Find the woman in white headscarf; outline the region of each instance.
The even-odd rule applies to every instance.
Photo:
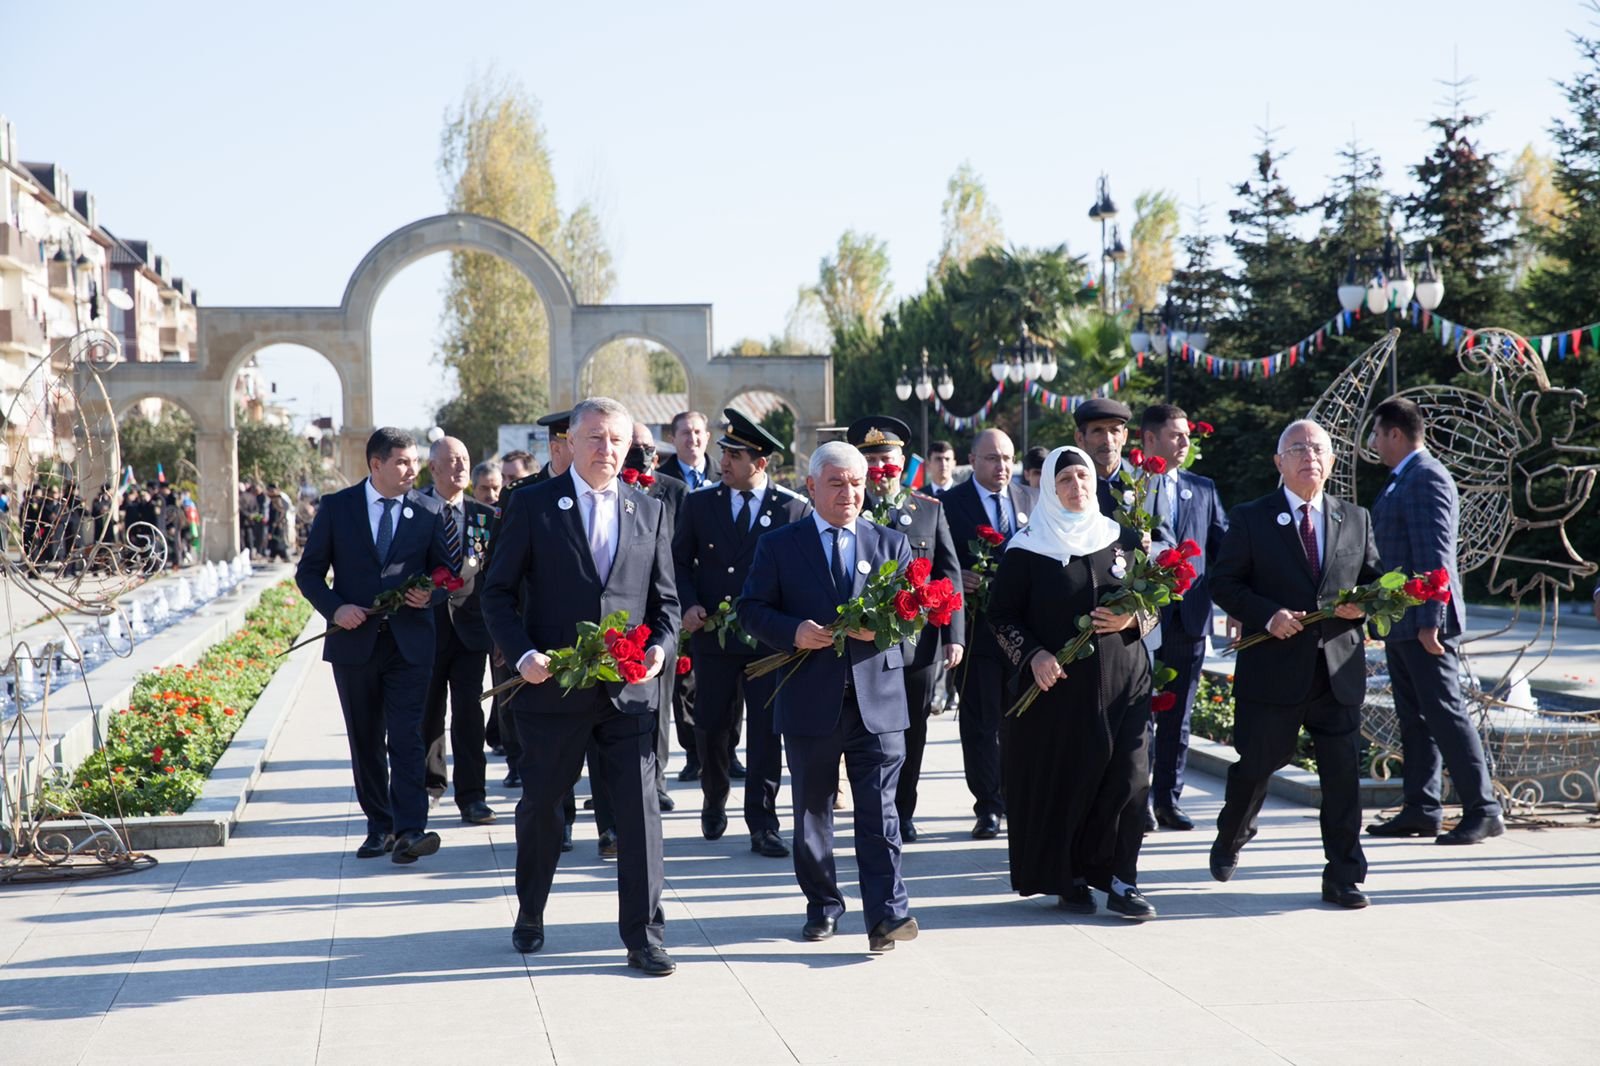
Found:
[[[1009,542],[992,584],[989,612],[999,644],[1014,668],[1014,697],[1035,683],[1043,693],[1021,717],[1003,719],[1001,739],[1012,885],[1020,894],[1056,894],[1063,909],[1088,914],[1097,909],[1090,885],[1107,892],[1107,908],[1132,919],[1151,918],[1156,912],[1135,887],[1148,784],[1148,733],[1152,671],[1140,635],[1155,625],[1155,619],[1114,613],[1098,604],[1106,592],[1120,585],[1140,544],[1139,534],[1100,514],[1093,465],[1086,452],[1066,446],[1050,452],[1043,470],[1038,503],[1028,526]],[[1054,657],[1078,632],[1076,620],[1086,614],[1093,620],[1093,655],[1061,667]]]

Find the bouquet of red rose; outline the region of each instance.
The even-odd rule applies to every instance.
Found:
[[[902,505],[909,494],[909,490],[901,486],[899,479],[902,468],[893,464],[885,464],[875,467],[868,466],[867,474],[876,502],[870,510],[870,517],[877,525],[886,526],[891,524],[890,513]]]
[[[643,662],[646,643],[651,634],[649,627],[642,624],[626,630],[627,612],[619,611],[606,616],[600,623],[581,621],[577,623],[577,637],[573,645],[549,652],[548,669],[565,694],[575,690],[588,689],[601,682],[636,684],[644,681],[647,670]],[[483,693],[483,700],[502,694],[512,695],[528,682],[519,674]]]
[[[1110,590],[1101,597],[1098,605],[1122,614],[1139,613],[1156,614],[1164,607],[1182,598],[1197,576],[1190,559],[1200,555],[1200,548],[1194,540],[1185,540],[1178,547],[1166,549],[1152,558],[1141,551],[1134,551],[1133,566],[1124,568],[1122,587]],[[1060,666],[1094,655],[1092,617],[1086,614],[1076,618],[1077,634],[1054,656]],[[1021,716],[1041,694],[1036,685],[1030,684],[1028,690],[1007,712],[1008,716]],[[1157,668],[1158,686],[1167,682],[1164,672],[1171,668]]]
[[[976,537],[969,541],[969,547],[974,559],[971,569],[980,579],[972,594],[975,611],[986,610],[993,573],[998,569],[999,559],[993,550],[1003,546],[1006,538],[990,525],[980,525],[975,529]]]
[[[1122,494],[1122,507],[1116,509],[1114,515],[1117,521],[1127,527],[1146,533],[1152,531],[1157,521],[1146,504],[1151,485],[1151,476],[1167,473],[1167,462],[1159,456],[1147,456],[1138,448],[1132,448],[1127,455],[1127,466],[1134,468],[1121,467],[1118,472],[1119,478],[1124,487]]]
[[[644,489],[653,486],[655,479],[652,474],[629,467],[625,467],[619,474],[620,479],[626,484]]]
[[[1298,621],[1306,627],[1335,617],[1335,609],[1341,605],[1354,604],[1363,608],[1367,615],[1366,622],[1371,624],[1380,637],[1386,636],[1394,624],[1411,608],[1426,602],[1449,603],[1451,596],[1448,572],[1442,568],[1423,575],[1414,575],[1408,579],[1399,568],[1384,574],[1374,582],[1339,592],[1332,602],[1319,610],[1306,614]],[[1237,652],[1275,638],[1270,633],[1263,631],[1229,644],[1229,650]]]
[[[1214,435],[1215,429],[1210,423],[1191,419],[1189,423],[1190,427],[1190,447],[1180,468],[1188,470],[1201,458],[1202,452],[1200,442]]]
[[[429,575],[416,574],[395,587],[379,594],[367,610],[368,618],[386,617],[395,613],[405,606],[405,597],[411,591],[417,589],[441,589],[453,591],[462,587],[465,582],[446,567],[440,565]],[[282,652],[279,657],[327,637],[333,627],[330,626],[321,633],[293,644]]]
[[[751,648],[756,647],[757,642],[755,637],[744,630],[737,616],[737,603],[733,597],[724,597],[714,610],[710,611],[702,627],[704,632],[715,635],[721,648],[726,649],[728,637],[733,637]]]
[[[948,578],[930,580],[932,564],[929,559],[915,559],[902,570],[894,560],[885,561],[870,578],[863,594],[837,607],[837,619],[827,627],[832,636],[836,655],[844,655],[849,632],[859,630],[873,631],[875,647],[881,651],[900,641],[913,641],[926,623],[940,626],[950,624],[954,612],[962,607],[963,598]],[[800,649],[759,658],[746,667],[746,677],[760,677],[791,663],[800,663],[811,653],[811,649]]]

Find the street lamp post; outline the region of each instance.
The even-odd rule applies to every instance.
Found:
[[[1113,220],[1117,217],[1117,208],[1109,193],[1109,178],[1103,173],[1098,179],[1096,198],[1088,213],[1090,220],[1100,223],[1101,235],[1101,260],[1100,303],[1103,311],[1110,313],[1115,310],[1115,295],[1116,267],[1127,258],[1128,253],[1120,239],[1119,231]],[[1110,224],[1109,239],[1107,228]]]
[[[930,448],[928,416],[928,407],[931,397],[936,393],[941,401],[947,401],[953,396],[954,384],[946,366],[939,365],[937,381],[931,376],[928,351],[925,347],[920,350],[920,371],[914,383],[903,365],[895,387],[896,396],[902,401],[908,401],[914,393],[918,401],[921,436],[921,455],[925,462]]]
[[[1059,369],[1051,343],[1043,339],[1034,339],[1025,322],[1021,324],[1019,341],[1013,345],[998,344],[994,360],[991,364],[991,373],[997,383],[1008,380],[1023,384],[1022,407],[1022,440],[1019,454],[1026,452],[1029,446],[1029,394],[1031,383],[1036,380],[1047,382],[1054,381]]]
[[[1186,317],[1175,304],[1169,291],[1161,310],[1140,311],[1137,326],[1130,336],[1130,341],[1136,351],[1153,351],[1164,358],[1163,393],[1165,402],[1172,403],[1172,356],[1180,352],[1186,343],[1198,349],[1204,349],[1209,339],[1208,332],[1192,312]]]
[[[1386,329],[1392,328],[1394,311],[1407,309],[1414,297],[1423,309],[1431,312],[1439,306],[1444,294],[1444,283],[1432,260],[1431,245],[1426,246],[1424,265],[1416,281],[1411,278],[1405,260],[1405,246],[1398,236],[1395,221],[1392,215],[1386,222],[1384,243],[1380,253],[1350,254],[1345,277],[1336,291],[1343,311],[1354,312],[1364,303],[1370,313],[1384,312]],[[1390,357],[1390,395],[1398,394],[1398,352]],[[1363,283],[1359,267],[1371,271]]]

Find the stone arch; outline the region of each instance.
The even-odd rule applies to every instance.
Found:
[[[236,413],[231,402],[232,392],[238,375],[248,360],[264,349],[279,346],[291,346],[307,350],[321,357],[333,370],[338,380],[341,393],[341,425],[347,424],[354,392],[350,379],[350,368],[346,363],[332,357],[318,346],[326,339],[322,337],[309,338],[290,333],[280,335],[264,334],[258,340],[239,349],[222,372],[222,381],[228,393],[227,425],[229,429],[236,429]]]
[[[709,412],[714,421],[721,421],[724,408],[738,408],[736,401],[752,393],[764,392],[775,396],[794,418],[794,440],[782,442],[789,462],[798,470],[803,470],[804,463],[815,446],[814,442],[807,442],[805,438],[806,416],[805,408],[782,389],[772,387],[758,380],[740,386],[715,407],[715,413]]]

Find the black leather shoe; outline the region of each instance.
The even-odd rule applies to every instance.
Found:
[[[678,781],[685,783],[694,782],[700,780],[701,774],[701,768],[699,762],[689,762],[684,768],[680,770],[677,776]]]
[[[901,837],[903,843],[909,843],[918,841],[918,831],[914,822],[909,819],[901,821]]]
[[[1170,807],[1157,807],[1154,811],[1155,820],[1161,826],[1174,830],[1186,831],[1194,829],[1194,821],[1180,808],[1175,805]]]
[[[703,809],[701,813],[702,834],[705,840],[712,841],[720,839],[726,830],[728,823],[725,811],[718,809]]]
[[[1146,920],[1157,916],[1157,911],[1135,887],[1130,886],[1125,893],[1118,893],[1113,889],[1107,893],[1107,909],[1134,920]]]
[[[367,858],[378,857],[391,851],[394,845],[395,839],[392,834],[374,833],[369,833],[363,842],[355,852],[357,858]]]
[[[1210,851],[1209,865],[1210,873],[1213,879],[1219,882],[1227,882],[1233,877],[1238,865],[1238,853],[1219,849],[1215,844]]]
[[[563,829],[563,837],[560,849],[563,852],[570,852],[574,850],[574,844],[571,824],[564,824]]]
[[[736,755],[730,755],[729,778],[737,780],[741,780],[747,778],[747,771]]]
[[[751,851],[770,858],[787,858],[790,854],[790,850],[776,831],[768,829],[751,834]]]
[[[1058,896],[1057,908],[1077,914],[1090,915],[1096,913],[1097,907],[1093,894],[1087,885],[1075,885],[1069,893]]]
[[[1156,817],[1147,806],[1143,811],[1143,832],[1146,834],[1156,831],[1158,823]]]
[[[519,772],[514,768],[509,770],[502,782],[502,786],[506,788],[522,788],[522,779]]]
[[[617,836],[614,830],[606,830],[600,834],[598,842],[598,855],[602,858],[616,858],[618,854],[618,843]]]
[[[391,857],[392,862],[396,864],[409,864],[414,862],[420,857],[432,855],[438,851],[441,843],[439,835],[435,832],[425,832],[409,831],[396,837]]]
[[[676,964],[662,947],[650,946],[643,949],[633,949],[628,952],[627,963],[629,967],[642,971],[645,975],[656,977],[672,975],[676,969]]]
[[[911,941],[917,937],[919,931],[916,919],[909,915],[900,919],[886,919],[873,928],[869,933],[869,950],[875,954],[893,950],[897,942]]]
[[[1440,825],[1438,820],[1406,808],[1402,809],[1394,818],[1367,825],[1365,831],[1369,835],[1392,838],[1434,836],[1439,833]]]
[[[659,809],[664,812],[670,812],[676,810],[676,803],[669,793],[664,790],[657,791]]]
[[[529,919],[520,910],[512,931],[512,944],[515,950],[522,954],[534,953],[541,950],[545,942],[545,936],[542,918]]]
[[[494,824],[497,816],[496,812],[483,801],[477,801],[466,806],[461,812],[461,819],[465,824],[482,825]]]
[[[1323,879],[1321,894],[1322,900],[1349,909],[1365,908],[1370,903],[1369,898],[1352,883],[1341,883]]]
[[[825,916],[817,919],[808,919],[802,930],[802,936],[805,940],[815,942],[829,939],[835,934],[837,921],[834,917]]]
[[[1498,812],[1489,814],[1475,813],[1466,814],[1453,829],[1437,837],[1434,843],[1442,845],[1470,845],[1477,844],[1490,837],[1495,837],[1505,834],[1505,825],[1503,819]]]
[[[586,798],[581,805],[583,810],[594,810],[594,801],[592,797],[590,798]]]
[[[971,832],[972,839],[984,840],[997,838],[1000,831],[1000,819],[998,815],[986,814],[978,817]]]

